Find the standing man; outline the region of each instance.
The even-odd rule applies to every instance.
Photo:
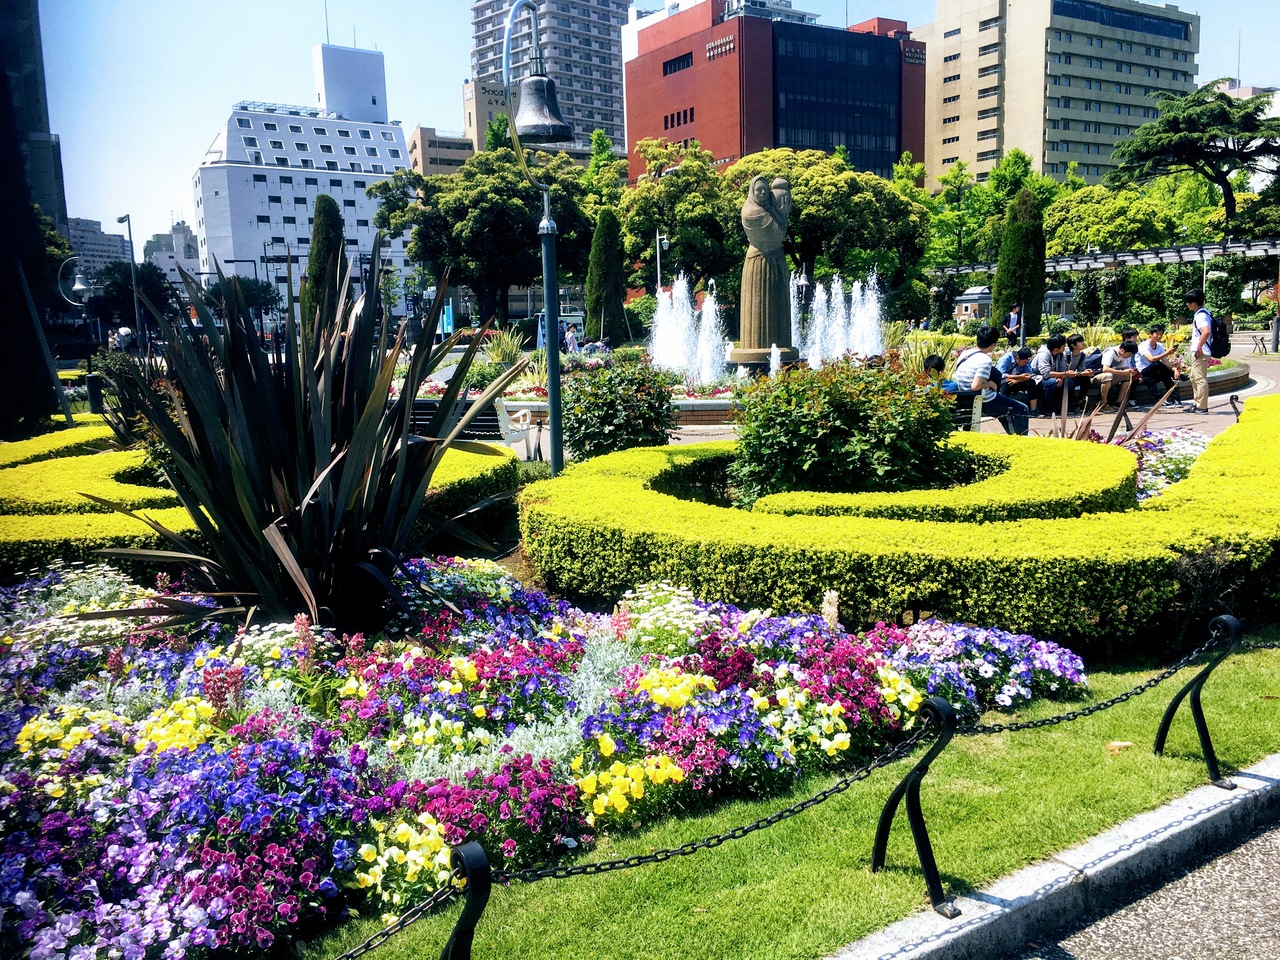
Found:
[[[1192,313],[1192,333],[1189,341],[1190,361],[1190,378],[1193,390],[1193,408],[1190,412],[1197,414],[1208,414],[1208,388],[1207,375],[1211,353],[1213,320],[1211,314],[1204,306],[1205,294],[1198,288],[1187,291],[1183,297],[1188,308]]]
[[[982,391],[983,411],[997,416],[1007,433],[1025,435],[1028,431],[1028,421],[1029,409],[1025,404],[996,392],[997,384],[992,378],[992,363],[991,356],[999,335],[992,327],[984,325],[977,331],[976,346],[961,353],[957,363],[954,378],[962,390]]]
[[[1003,327],[1003,332],[1007,339],[1010,348],[1018,346],[1019,341],[1021,322],[1021,308],[1020,304],[1014,303]]]

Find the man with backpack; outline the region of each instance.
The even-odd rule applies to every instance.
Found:
[[[1219,358],[1227,355],[1230,349],[1229,334],[1222,322],[1214,319],[1204,305],[1205,295],[1201,289],[1192,289],[1185,293],[1184,300],[1189,310],[1193,312],[1191,336],[1189,340],[1190,359],[1189,372],[1193,390],[1193,408],[1191,412],[1197,414],[1209,414],[1208,399],[1209,394],[1207,377],[1210,357]]]

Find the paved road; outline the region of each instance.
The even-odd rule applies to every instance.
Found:
[[[1042,939],[1008,960],[1272,960],[1280,955],[1280,824],[1258,833],[1242,845],[1192,869],[1112,914],[1089,919],[1051,938]]]

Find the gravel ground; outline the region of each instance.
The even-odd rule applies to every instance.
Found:
[[[1008,960],[1232,960],[1273,960],[1280,955],[1280,825],[1254,834],[1241,845],[1182,874],[1111,914],[1091,918],[1048,939],[1034,943]]]

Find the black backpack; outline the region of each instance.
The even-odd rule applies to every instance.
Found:
[[[1213,358],[1222,358],[1228,355],[1231,349],[1230,338],[1230,332],[1225,321],[1220,318],[1212,318],[1211,330],[1210,353]]]

